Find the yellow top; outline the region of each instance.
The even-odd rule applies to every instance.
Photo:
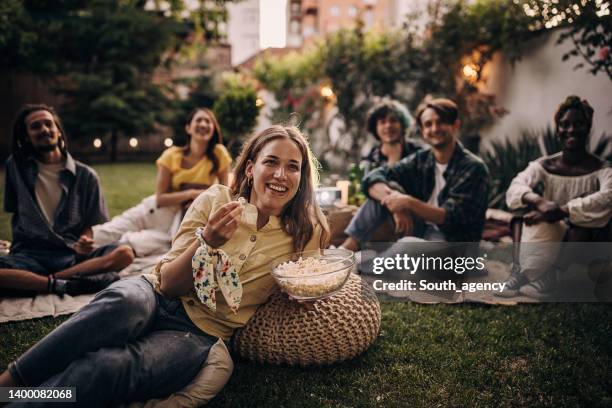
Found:
[[[199,160],[196,165],[188,169],[182,167],[181,164],[184,156],[184,152],[182,147],[173,146],[165,150],[157,160],[155,164],[163,166],[169,170],[172,174],[171,185],[173,191],[180,191],[182,185],[197,184],[209,186],[218,182],[217,174],[211,176],[211,172],[213,164],[211,160],[206,156]],[[213,153],[217,157],[219,164],[217,172],[224,170],[231,164],[232,158],[223,144],[216,144]]]
[[[183,305],[189,317],[195,325],[208,334],[228,340],[236,329],[246,324],[258,307],[265,302],[275,289],[275,282],[270,273],[270,263],[277,257],[293,252],[292,238],[281,229],[279,217],[271,216],[267,224],[258,231],[256,226],[258,210],[254,205],[247,203],[239,226],[230,240],[220,247],[227,253],[237,272],[243,287],[242,301],[236,315],[232,313],[223,296],[216,296],[217,312],[212,312],[199,301],[193,287],[189,295],[181,296]],[[171,250],[154,269],[159,281],[160,269],[163,264],[174,259],[194,242],[196,228],[204,226],[212,213],[231,200],[229,187],[221,185],[214,185],[197,197],[187,212],[179,230],[173,241]],[[320,226],[316,226],[314,233],[305,250],[318,250],[322,230]]]

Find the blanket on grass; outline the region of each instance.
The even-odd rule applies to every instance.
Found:
[[[90,302],[94,294],[79,295],[74,297],[67,295],[60,297],[54,294],[43,294],[32,298],[8,298],[0,299],[0,323],[15,321],[20,321],[49,316],[55,317],[76,312],[82,307]],[[136,258],[133,263],[118,273],[121,278],[136,276],[148,273],[164,255],[151,255],[149,256]]]
[[[0,299],[0,323],[25,320],[49,316],[57,316],[74,313],[89,302],[93,298],[94,294],[72,297],[67,295],[62,298],[52,294],[48,294],[29,298]],[[467,291],[457,292],[442,292],[437,290],[429,293],[425,291],[406,291],[395,293],[390,300],[407,301],[426,304],[441,303],[455,303],[470,302],[494,305],[515,305],[521,303],[540,303],[540,300],[520,295],[508,298],[498,296],[494,293],[480,290],[472,292]],[[555,296],[576,301],[596,302],[600,301],[612,302],[612,278],[599,283],[590,281],[582,276],[580,272],[569,269],[560,282],[559,293]],[[470,282],[502,282],[509,274],[510,265],[499,261],[486,261],[487,274],[483,276],[470,278]],[[122,278],[149,273],[152,267],[156,265],[163,255],[154,255],[143,258],[138,258],[129,266],[119,273]],[[379,277],[361,275],[367,281],[372,282]],[[576,299],[576,293],[583,293],[583,298]]]

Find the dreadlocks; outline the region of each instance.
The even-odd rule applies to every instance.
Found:
[[[12,140],[12,154],[17,158],[25,159],[35,154],[35,150],[30,141],[27,131],[25,119],[29,115],[34,112],[43,110],[48,112],[52,115],[56,125],[60,132],[59,143],[59,149],[65,157],[67,153],[67,143],[66,134],[64,130],[60,119],[52,107],[44,104],[27,104],[21,108],[17,115],[13,125]]]

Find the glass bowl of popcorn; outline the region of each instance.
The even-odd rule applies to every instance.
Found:
[[[272,275],[282,290],[294,299],[301,300],[316,300],[331,296],[342,288],[349,276],[355,269],[355,259],[353,251],[337,248],[339,249],[327,249],[288,254],[275,259],[272,264]]]

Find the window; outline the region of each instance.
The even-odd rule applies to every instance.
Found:
[[[298,34],[300,31],[300,24],[298,21],[294,20],[290,22],[290,29],[291,33]]]
[[[309,37],[313,35],[314,33],[314,28],[311,26],[306,26],[308,27],[304,27],[303,33],[304,37]]]
[[[358,8],[354,5],[350,5],[348,9],[348,16],[351,17],[356,17],[358,13]]]
[[[330,7],[330,15],[335,16],[337,16],[336,17],[340,15],[340,9],[337,5],[333,5],[331,6]]]
[[[366,10],[365,14],[364,15],[364,21],[366,28],[371,28],[374,22],[374,16],[372,10]]]

